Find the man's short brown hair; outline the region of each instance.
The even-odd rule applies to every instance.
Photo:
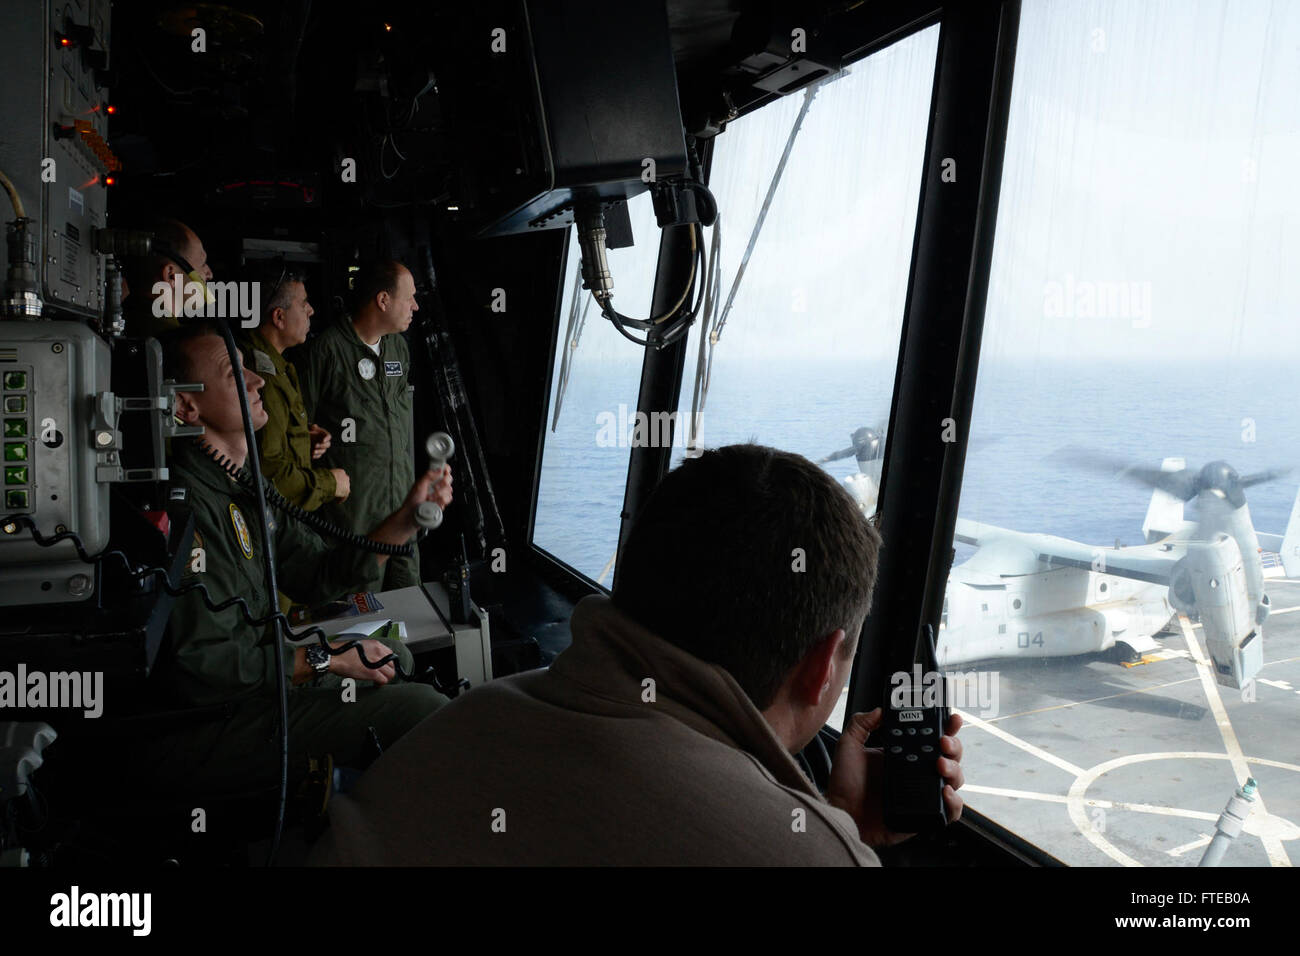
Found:
[[[754,444],[725,446],[684,462],[664,478],[634,522],[621,556],[614,603],[648,629],[699,658],[725,667],[760,709],[769,705],[782,682],[810,649],[838,628],[846,629],[847,645],[853,645],[869,610],[881,538],[845,489],[820,467],[797,455]]]

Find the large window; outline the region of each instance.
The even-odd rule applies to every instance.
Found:
[[[1195,866],[1227,801],[1249,775],[1260,785],[1254,814],[1223,860],[1226,866],[1296,862],[1300,807],[1300,587],[1278,557],[1300,476],[1271,473],[1294,462],[1300,439],[1297,263],[1300,259],[1300,186],[1292,170],[1299,145],[1300,6],[1283,2],[1068,3],[1024,0],[992,273],[958,531],[957,563],[949,579],[940,652],[950,670],[976,675],[962,709],[973,718],[964,734],[967,803],[1070,863]],[[1210,590],[1185,615],[1160,576],[1196,541],[1241,528],[1248,531],[1232,543],[1242,568],[1211,576],[1205,585],[1218,593],[1239,585],[1248,602],[1247,627],[1263,594],[1273,610],[1261,629],[1264,668],[1240,690],[1214,679]],[[1226,461],[1245,481],[1204,465]]]

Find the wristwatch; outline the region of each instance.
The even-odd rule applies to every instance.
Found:
[[[315,677],[319,677],[329,673],[331,654],[318,643],[305,646],[306,661],[313,671]]]

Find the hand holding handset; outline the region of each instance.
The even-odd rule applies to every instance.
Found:
[[[441,470],[445,465],[447,460],[454,455],[455,446],[451,436],[444,432],[435,432],[430,435],[426,442],[426,449],[429,459],[429,471]],[[436,502],[424,501],[417,508],[415,517],[417,523],[423,528],[430,530],[437,529],[443,521],[443,510]]]
[[[884,821],[887,827],[897,833],[917,833],[940,829],[947,825],[944,797],[946,782],[939,773],[937,761],[941,755],[940,744],[948,719],[946,683],[938,670],[933,628],[927,623],[918,637],[919,652],[915,657],[925,670],[918,684],[915,669],[900,686],[893,681],[884,709],[883,738],[885,757]]]

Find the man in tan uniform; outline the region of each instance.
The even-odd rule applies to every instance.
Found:
[[[820,468],[797,456],[750,444],[709,451],[668,474],[639,516],[627,541],[613,600],[598,595],[581,601],[571,618],[572,644],[548,670],[512,676],[470,691],[406,734],[331,809],[331,828],[315,849],[312,862],[326,864],[879,865],[872,847],[904,838],[883,828],[879,753],[865,750],[866,735],[880,722],[880,711],[851,717],[840,743],[824,799],[790,756],[809,744],[833,711],[851,668],[856,641],[869,608],[880,538],[842,488]],[[951,719],[937,758],[950,822],[961,814],[960,717]]]
[[[262,285],[267,296],[262,324],[244,333],[240,341],[245,367],[254,370],[265,382],[261,396],[268,421],[258,434],[262,471],[283,497],[304,510],[313,511],[330,502],[346,500],[350,491],[349,475],[341,468],[318,467],[315,463],[330,447],[331,433],[308,420],[295,366],[284,358],[285,350],[305,343],[313,313],[301,275],[281,269],[279,279]]]

